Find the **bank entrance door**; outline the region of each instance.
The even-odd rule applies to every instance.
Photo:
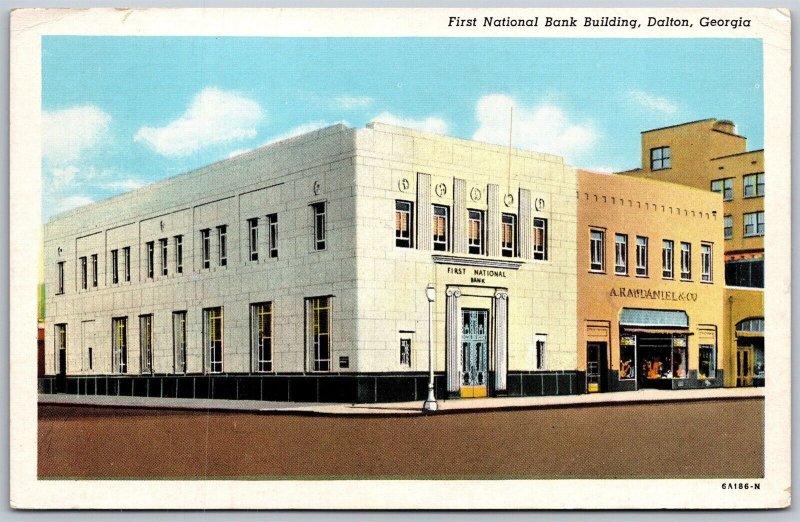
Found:
[[[487,385],[488,381],[488,310],[472,309],[462,309],[462,379],[460,391],[461,397],[486,397],[488,393]]]
[[[589,342],[587,345],[587,389],[588,393],[599,392],[607,391],[607,378],[608,368],[606,343],[602,342]]]
[[[737,349],[737,387],[749,386],[753,386],[754,349],[753,346],[739,346]]]

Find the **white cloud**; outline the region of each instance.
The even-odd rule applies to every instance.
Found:
[[[404,118],[387,112],[383,112],[371,120],[373,121],[401,127],[409,128],[421,131],[439,134],[447,134],[449,129],[449,124],[442,119],[437,117],[429,117],[422,119]]]
[[[53,165],[64,165],[78,160],[84,151],[98,144],[107,132],[111,121],[111,116],[97,107],[89,105],[54,111],[42,111],[42,153],[45,160]]]
[[[366,96],[340,96],[333,99],[336,107],[347,110],[366,107],[372,104],[374,100],[370,97]]]
[[[195,96],[186,111],[177,119],[162,127],[143,127],[136,132],[134,140],[145,144],[161,155],[179,157],[188,155],[208,146],[229,143],[254,138],[257,134],[256,126],[263,119],[263,111],[258,103],[237,93],[208,86]]]
[[[632,90],[628,92],[629,98],[636,103],[648,110],[655,110],[667,115],[673,115],[678,111],[678,107],[676,103],[666,98],[650,94],[640,90]]]
[[[74,184],[76,175],[80,170],[76,167],[71,165],[64,167],[56,167],[52,169],[52,176],[53,182],[56,186],[61,187],[70,186]]]
[[[56,206],[56,212],[63,212],[69,210],[92,203],[94,200],[90,197],[79,195],[74,195],[61,198]]]
[[[599,135],[591,122],[578,123],[571,121],[561,108],[553,104],[543,103],[534,107],[523,106],[509,96],[500,94],[492,94],[481,97],[476,106],[476,117],[480,126],[473,136],[474,140],[508,146],[511,114],[510,110],[513,106],[512,146],[567,157],[586,151],[596,143]]]
[[[269,138],[262,146],[264,146],[281,141],[310,132],[333,125],[324,121],[319,120],[317,121],[309,122],[297,126],[281,134]],[[347,124],[346,122],[340,121],[339,123]]]

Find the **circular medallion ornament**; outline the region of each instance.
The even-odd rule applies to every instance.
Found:
[[[482,193],[480,189],[476,187],[473,187],[470,192],[470,196],[473,201],[478,201],[482,198]]]
[[[165,227],[164,221],[162,220],[161,219],[159,226],[160,224],[160,230],[163,231],[164,231]]]
[[[63,251],[62,247],[58,247],[57,250],[57,255],[60,256],[62,255]]]
[[[504,196],[504,202],[505,206],[509,207],[513,205],[514,203],[514,197],[513,195],[509,193]]]
[[[315,195],[319,195],[321,191],[321,182],[319,181],[315,181],[313,187],[314,196]]]
[[[408,179],[406,178],[401,178],[398,183],[398,187],[400,191],[404,192],[408,191],[410,187],[410,183]]]
[[[442,197],[447,193],[447,188],[445,184],[444,183],[440,183],[435,186],[435,192],[437,196]]]
[[[534,207],[536,211],[540,211],[544,210],[545,206],[545,200],[542,198],[536,198],[534,202]]]

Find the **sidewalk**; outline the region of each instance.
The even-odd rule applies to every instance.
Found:
[[[38,404],[76,405],[87,406],[193,410],[237,411],[244,412],[358,416],[367,415],[422,415],[422,401],[395,403],[361,404],[273,402],[239,400],[156,398],[54,394],[39,394]],[[591,406],[606,406],[623,403],[628,404],[636,403],[711,400],[732,400],[764,397],[764,388],[716,388],[669,391],[659,390],[642,390],[634,392],[616,392],[561,396],[522,397],[438,400],[439,413],[461,413],[493,410],[498,411],[525,409]]]

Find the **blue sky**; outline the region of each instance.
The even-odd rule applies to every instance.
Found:
[[[375,120],[469,139],[508,144],[508,108],[514,106],[514,146],[561,155],[577,167],[618,171],[639,166],[640,131],[709,117],[732,119],[752,150],[763,147],[763,97],[761,40],[749,39],[331,38],[96,37],[47,36],[42,38],[43,219],[60,212],[187,171],[276,140],[339,122],[358,127]]]

